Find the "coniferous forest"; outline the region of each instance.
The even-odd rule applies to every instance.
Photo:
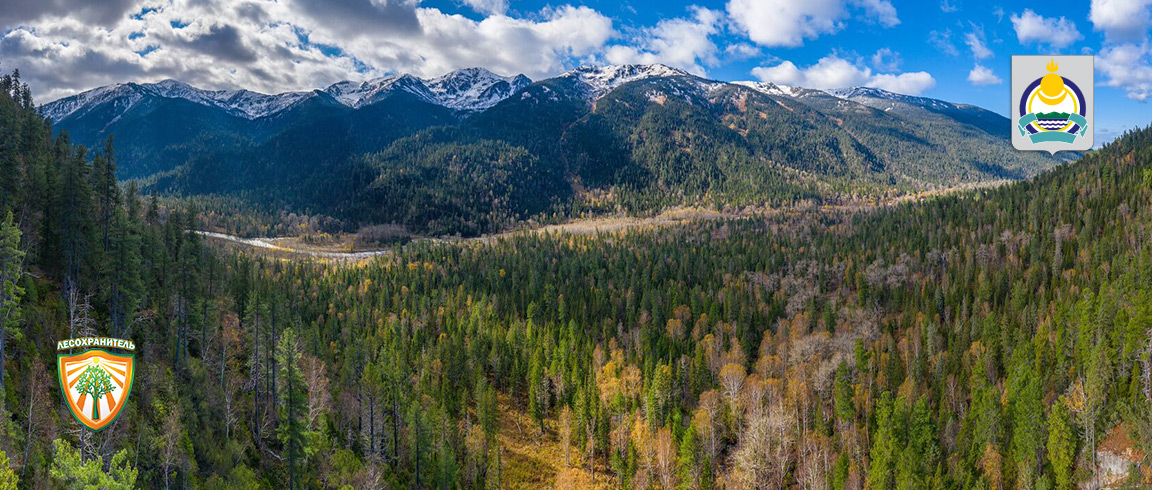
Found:
[[[162,200],[116,181],[115,139],[91,149],[72,144],[39,114],[18,74],[0,78],[0,416],[0,488],[396,488],[487,489],[546,487],[688,489],[1005,489],[1146,488],[1152,475],[1152,129],[1131,132],[1101,150],[1024,182],[861,211],[797,208],[774,214],[612,234],[523,233],[490,241],[415,242],[368,262],[291,259],[211,246],[189,231],[199,222],[195,202]],[[136,346],[136,386],[121,418],[100,433],[85,430],[71,418],[62,399],[54,366],[56,340],[94,335],[133,339]]]

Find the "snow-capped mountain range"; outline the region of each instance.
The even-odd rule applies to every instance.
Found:
[[[337,103],[355,109],[371,105],[399,92],[406,92],[420,100],[447,108],[465,115],[486,110],[530,85],[532,81],[523,75],[501,76],[483,68],[469,68],[451,72],[439,77],[423,79],[407,74],[394,75],[361,82],[343,81],[312,92],[289,92],[271,95],[245,90],[203,90],[175,80],[166,80],[155,83],[124,83],[101,87],[45,104],[42,110],[44,115],[58,122],[75,115],[81,115],[97,107],[108,108],[116,112],[126,111],[147,96],[184,100],[220,109],[234,116],[252,120],[274,115],[314,97],[329,97]],[[573,80],[583,87],[586,97],[590,100],[598,99],[624,84],[646,79],[672,77],[694,78],[705,92],[726,85],[730,82],[717,82],[696,77],[685,71],[660,64],[642,65],[581,66],[556,78]],[[738,81],[730,83],[761,92],[770,96],[800,98],[812,95],[830,95],[844,100],[879,99],[910,104],[933,110],[943,109],[952,105],[939,100],[897,94],[878,89],[861,87],[823,91],[763,82]]]
[[[122,111],[126,110],[146,96],[183,99],[199,104],[216,107],[237,116],[253,119],[278,112],[309,97],[312,93],[304,92],[292,92],[275,95],[263,94],[246,90],[218,91],[202,90],[175,80],[166,80],[156,83],[122,83],[98,88],[43,105],[43,114],[53,120],[59,121],[73,114],[83,112],[104,104],[110,104]]]
[[[289,92],[271,95],[245,90],[203,90],[175,80],[166,80],[155,83],[123,83],[97,88],[43,105],[43,115],[57,121],[108,103],[120,111],[126,110],[147,96],[184,100],[221,109],[232,115],[249,119],[256,119],[273,115],[313,97],[326,96],[347,107],[358,108],[376,103],[391,94],[401,91],[409,93],[424,101],[462,112],[475,112],[488,108],[530,84],[531,80],[523,75],[511,77],[499,76],[481,67],[454,71],[433,79],[422,79],[406,74],[389,76],[361,82],[344,81],[336,83],[324,89],[307,92]]]
[[[661,64],[654,64],[650,65],[620,65],[598,66],[583,66],[562,75],[559,77],[573,79],[586,86],[589,94],[592,98],[599,98],[618,87],[629,82],[652,78],[683,76],[692,76],[687,72]]]

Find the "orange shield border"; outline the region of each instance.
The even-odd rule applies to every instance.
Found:
[[[100,431],[112,423],[118,418],[130,395],[134,377],[134,354],[114,354],[101,349],[91,349],[75,355],[58,354],[58,377],[63,396],[76,420],[93,431]]]

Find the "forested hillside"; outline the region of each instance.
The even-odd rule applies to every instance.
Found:
[[[321,217],[347,231],[387,223],[402,225],[415,235],[477,235],[502,231],[528,220],[549,221],[586,215],[655,213],[674,206],[737,208],[805,202],[836,204],[964,185],[1027,178],[1060,162],[1043,153],[1010,151],[1008,119],[980,108],[862,88],[841,96],[818,90],[784,90],[770,83],[740,84],[708,80],[662,65],[625,65],[582,68],[528,85],[527,78],[503,80],[484,70],[462,70],[446,75],[466,84],[478,76],[499,80],[481,105],[465,110],[434,95],[424,80],[397,75],[359,84],[344,81],[321,91],[267,95],[241,91],[223,101],[250,96],[271,101],[261,105],[220,106],[224,92],[203,91],[171,80],[153,84],[118,84],[55,101],[41,109],[77,142],[95,147],[114,134],[121,152],[119,176],[140,179],[145,189],[169,195],[237,199],[263,213],[293,213]],[[445,86],[442,94],[464,95]]]
[[[1152,129],[1134,132],[1080,161],[1026,182],[850,215],[800,208],[775,216],[601,236],[527,234],[491,243],[413,244],[385,259],[351,265],[289,261],[207,248],[184,230],[192,216],[115,185],[113,145],[90,152],[52,135],[17,78],[0,79],[0,277],[0,350],[2,402],[0,481],[18,481],[19,488],[174,488],[516,488],[531,474],[503,443],[515,432],[562,449],[556,464],[531,466],[535,474],[582,473],[602,486],[627,488],[982,489],[1069,489],[1078,484],[1148,484],[1152,421]],[[52,365],[56,340],[91,333],[131,338],[138,347],[136,387],[123,417],[96,435],[79,429],[60,400]],[[1122,477],[1104,469],[1096,449],[1123,456]],[[531,423],[512,428],[508,413],[526,413]],[[447,158],[435,149],[425,149],[428,161]],[[508,160],[509,172],[527,160]]]

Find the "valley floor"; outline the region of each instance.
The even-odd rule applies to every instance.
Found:
[[[693,222],[740,218],[765,214],[765,212],[747,212],[735,213],[693,208],[676,208],[651,217],[604,217],[576,220],[565,223],[515,230],[472,238],[418,238],[417,241],[442,242],[467,242],[488,243],[526,233],[562,233],[580,235],[607,234],[682,225]],[[194,231],[204,237],[227,246],[243,248],[274,255],[303,256],[340,261],[356,261],[391,255],[395,247],[382,247],[358,251],[353,244],[355,240],[353,235],[337,240],[334,244],[322,245],[310,244],[298,237],[244,238],[223,233],[204,231]]]
[[[799,210],[802,208],[754,208],[735,211],[719,211],[712,209],[693,207],[676,207],[652,216],[645,217],[627,216],[611,216],[577,219],[564,223],[539,226],[528,225],[514,230],[471,238],[443,238],[421,237],[414,241],[443,242],[469,242],[488,243],[526,233],[592,235],[648,230],[689,224],[695,222],[761,217]],[[331,243],[323,244],[308,243],[300,236],[246,238],[219,232],[196,230],[198,234],[225,246],[246,249],[275,256],[292,257],[308,257],[337,261],[361,261],[394,254],[395,247],[358,247],[355,233],[334,237]],[[898,204],[932,198],[974,189],[999,187],[1012,181],[993,181],[983,183],[903,195],[887,199],[819,207],[821,211],[850,213],[868,211]]]

